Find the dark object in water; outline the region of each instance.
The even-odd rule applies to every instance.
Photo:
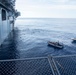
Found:
[[[63,44],[58,43],[60,42],[50,42],[49,40],[48,45],[49,46],[50,46],[61,49],[64,47]]]
[[[76,38],[72,39],[73,41],[71,42],[76,42]]]

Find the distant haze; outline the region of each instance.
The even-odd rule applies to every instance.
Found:
[[[21,12],[21,14],[20,18],[76,18],[76,0],[16,0],[16,9],[19,9],[17,10]]]

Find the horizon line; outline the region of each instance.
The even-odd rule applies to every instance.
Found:
[[[19,18],[16,19],[20,19],[56,19],[54,18],[49,17],[51,18],[48,17],[40,17],[42,18],[36,17],[23,17]],[[61,19],[76,19],[76,18],[65,18],[61,17],[63,18],[58,18]],[[57,16],[56,18],[58,19]]]

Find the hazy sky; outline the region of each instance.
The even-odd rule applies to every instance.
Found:
[[[16,9],[19,9],[17,10],[21,12],[21,16],[19,17],[29,18],[33,18],[31,17],[35,18],[37,17],[38,18],[45,18],[43,17],[48,18],[76,18],[76,0],[16,0]]]

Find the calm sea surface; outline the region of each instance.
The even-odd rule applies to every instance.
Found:
[[[0,49],[0,59],[6,59],[21,58],[26,58],[37,57],[41,57],[51,55],[57,55],[55,56],[64,55],[76,54],[76,43],[72,43],[72,39],[71,41],[72,38],[76,38],[76,19],[18,19],[15,24],[15,28],[16,26],[14,33],[14,37],[11,37],[10,41],[8,42],[8,40],[6,40],[7,42],[4,42],[4,46],[1,48]],[[48,47],[47,44],[48,41],[58,41],[64,44],[64,49],[56,49],[52,47]],[[6,49],[6,50],[4,49],[5,47]]]

